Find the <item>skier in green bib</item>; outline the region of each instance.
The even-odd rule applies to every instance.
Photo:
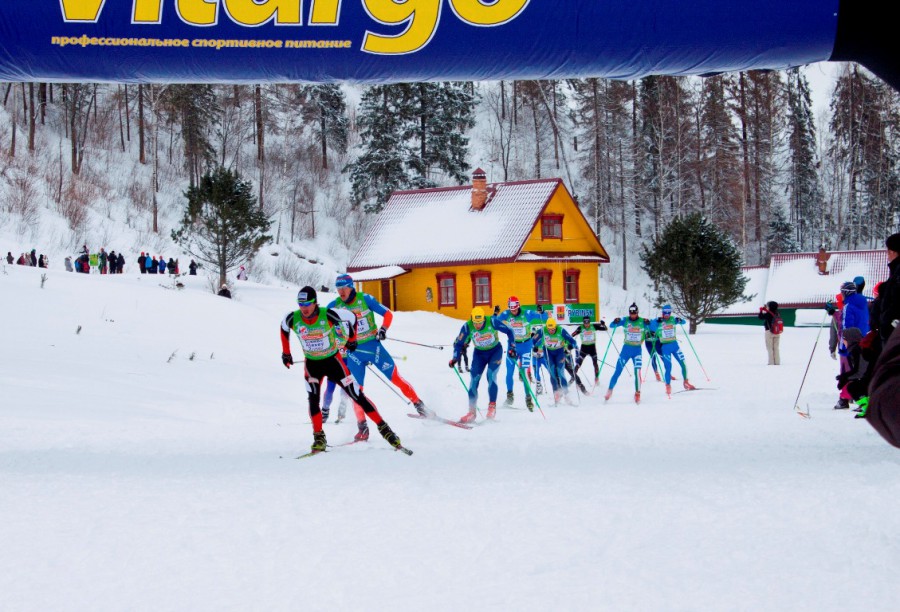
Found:
[[[594,386],[596,387],[599,382],[599,373],[598,360],[596,346],[596,331],[607,331],[607,325],[602,320],[598,323],[592,323],[590,316],[585,316],[582,323],[572,334],[573,338],[581,335],[581,346],[575,364],[574,371],[576,375],[586,358],[590,357],[592,362],[595,374]]]
[[[399,449],[403,446],[399,438],[382,418],[375,406],[363,393],[340,354],[340,349],[345,348],[351,354],[357,347],[356,315],[345,309],[323,309],[318,306],[316,291],[309,285],[299,291],[297,298],[299,310],[288,313],[281,323],[282,361],[288,369],[294,364],[290,348],[290,331],[294,332],[299,339],[305,356],[304,375],[308,397],[309,412],[313,427],[314,441],[311,448],[313,452],[325,451],[327,445],[320,405],[322,379],[334,380],[377,426],[379,432],[389,444]]]
[[[632,359],[635,373],[635,403],[640,403],[640,373],[642,365],[642,358],[643,344],[649,325],[649,320],[640,318],[637,305],[633,303],[628,310],[628,317],[624,319],[620,318],[614,319],[610,325],[610,329],[622,326],[625,335],[624,344],[617,362],[615,371],[610,381],[609,387],[603,399],[609,400],[619,377],[628,361]]]

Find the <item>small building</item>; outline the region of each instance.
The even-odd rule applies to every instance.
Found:
[[[867,282],[863,295],[871,298],[876,284],[888,278],[887,250],[833,251],[823,258],[822,253],[784,253],[772,255],[769,266],[742,267],[742,271],[748,280],[744,294],[753,297],[749,300],[736,303],[707,319],[707,323],[760,324],[757,315],[760,306],[769,301],[777,301],[782,318],[787,326],[795,326],[797,310],[822,310],[826,301],[834,301],[842,283],[861,275]]]
[[[471,186],[414,190],[393,192],[382,212],[375,219],[347,267],[358,287],[394,310],[435,312],[459,319],[468,318],[473,308],[481,305],[490,315],[495,305],[505,309],[509,296],[516,295],[525,309],[540,304],[562,322],[579,321],[586,315],[597,320],[599,299],[599,265],[609,262],[609,256],[561,179],[544,179],[487,184],[485,171],[477,169]]]

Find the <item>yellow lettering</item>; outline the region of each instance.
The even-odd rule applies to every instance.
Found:
[[[61,4],[63,12],[63,17],[65,21],[96,22],[106,0],[61,0]]]
[[[528,4],[530,0],[498,0],[487,6],[483,0],[450,0],[453,9],[459,18],[468,23],[478,26],[495,26],[510,21],[523,11]]]
[[[338,25],[338,16],[340,8],[340,0],[313,0],[309,22],[309,25]]]
[[[133,23],[148,23],[157,24],[161,22],[162,4],[162,0],[135,0],[133,8]]]
[[[275,16],[275,25],[301,25],[301,3],[297,0],[258,0],[262,2],[257,4],[257,0],[223,0],[227,12],[236,23],[249,26],[258,26],[271,20]]]
[[[177,9],[179,14],[184,21],[192,25],[205,26],[215,25],[218,20],[218,0],[177,0]]]
[[[385,25],[409,24],[403,32],[394,36],[386,36],[366,31],[362,49],[369,53],[386,55],[411,53],[425,47],[436,31],[440,16],[442,0],[364,0],[364,5],[370,16],[377,21]]]

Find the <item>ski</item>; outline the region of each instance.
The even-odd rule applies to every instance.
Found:
[[[407,417],[423,420],[430,420],[450,425],[464,429],[471,429],[471,426],[467,424],[437,416],[426,416],[415,413],[408,413]]]
[[[307,458],[320,454],[327,452],[328,451],[322,450],[317,450],[315,451],[311,451],[307,453],[299,455],[299,456],[293,458],[298,460]]]
[[[402,452],[410,457],[413,453],[413,451],[405,447],[401,446],[394,447],[396,450]]]
[[[683,393],[686,392],[692,391],[713,390],[718,390],[718,388],[696,387],[692,389],[683,389],[678,391],[674,391],[673,394]]]

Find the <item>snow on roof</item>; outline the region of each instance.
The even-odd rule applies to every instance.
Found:
[[[743,293],[747,296],[751,296],[750,299],[735,303],[717,313],[717,316],[738,316],[755,315],[758,311],[759,306],[765,302],[766,287],[769,273],[769,268],[766,266],[752,266],[741,268],[743,275],[748,281]]]
[[[348,266],[350,270],[396,265],[405,266],[482,261],[513,260],[518,254],[541,212],[561,182],[557,179],[488,184],[489,198],[483,211],[471,210],[471,186],[395,192],[370,228]]]
[[[843,282],[852,280],[857,276],[862,276],[867,280],[864,295],[871,297],[875,284],[888,278],[887,255],[885,250],[832,252],[827,269],[830,274],[820,275],[816,266],[817,253],[804,253],[776,254],[772,256],[769,277],[766,289],[766,301],[774,300],[782,307],[818,307],[838,293]]]
[[[352,277],[354,282],[384,280],[394,278],[409,272],[400,266],[383,266],[383,267],[367,269],[352,273]]]
[[[583,261],[600,262],[607,263],[608,259],[598,255],[564,255],[556,256],[550,253],[538,254],[523,252],[517,257],[516,261],[558,261],[562,260],[571,261]]]

